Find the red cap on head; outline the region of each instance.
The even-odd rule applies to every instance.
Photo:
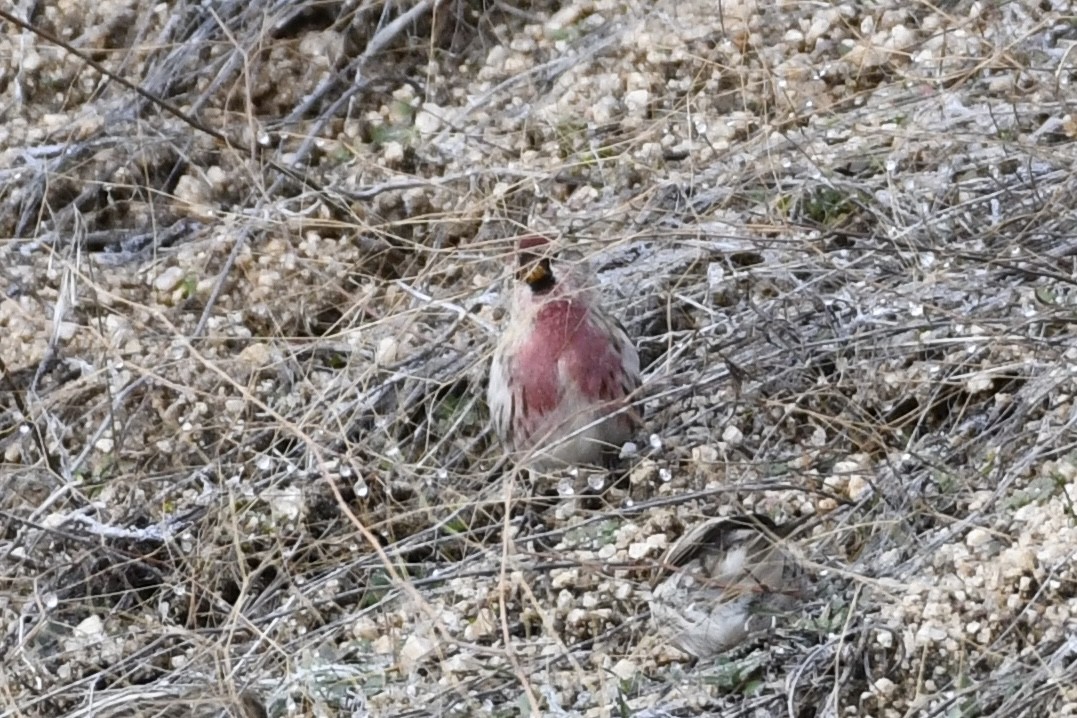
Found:
[[[518,251],[525,251],[549,245],[552,241],[548,238],[540,235],[529,235],[518,240]]]

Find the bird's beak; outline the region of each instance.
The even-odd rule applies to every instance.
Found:
[[[542,259],[531,264],[531,266],[524,268],[522,278],[524,282],[531,286],[545,282],[551,275],[550,263],[548,259]]]

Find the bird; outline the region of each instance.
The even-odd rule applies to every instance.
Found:
[[[496,434],[518,462],[538,472],[577,466],[609,466],[641,426],[641,416],[631,401],[641,385],[639,353],[624,326],[603,307],[594,281],[586,267],[556,263],[556,245],[546,236],[530,235],[516,241],[517,269],[507,308],[508,317],[491,359],[487,397]]]
[[[794,608],[802,594],[802,572],[788,549],[787,537],[803,522],[793,521],[779,526],[766,516],[755,513],[702,521],[670,547],[662,559],[653,581],[650,602],[651,618],[657,633],[683,652],[702,659],[710,658],[739,646],[753,635],[774,628],[780,617]]]

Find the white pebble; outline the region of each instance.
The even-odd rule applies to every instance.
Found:
[[[829,32],[831,25],[830,19],[823,14],[817,14],[813,19],[811,24],[805,36],[805,40],[808,46],[813,45],[820,38],[824,36]]]
[[[387,163],[392,164],[400,162],[404,157],[404,149],[400,142],[390,141],[385,144],[383,148],[383,158]]]
[[[422,135],[429,135],[435,133],[441,128],[444,111],[437,104],[429,103],[424,103],[422,107],[416,115],[414,122],[415,129]]]
[[[876,680],[872,685],[872,691],[878,695],[889,696],[894,693],[896,686],[894,682],[884,677]]]
[[[74,631],[76,635],[87,637],[103,637],[104,631],[103,621],[99,616],[91,615],[83,620],[75,627]]]
[[[718,461],[719,455],[716,448],[709,446],[698,446],[692,448],[692,458],[695,463],[714,463]]]
[[[859,501],[871,495],[873,490],[871,484],[860,475],[854,475],[849,478],[847,489],[847,494],[848,498],[854,501]]]
[[[407,638],[399,653],[400,662],[405,669],[410,671],[416,668],[418,663],[433,651],[434,645],[432,641],[426,638],[413,635]]]
[[[379,341],[375,355],[375,361],[378,366],[386,366],[396,362],[398,354],[399,345],[394,337],[384,337]]]
[[[626,681],[635,677],[639,671],[636,663],[628,659],[620,659],[612,668],[612,673],[618,677],[622,681]]]
[[[965,544],[971,548],[977,548],[986,545],[992,541],[992,534],[986,530],[980,527],[975,527],[966,535]]]
[[[649,103],[649,91],[645,89],[638,89],[626,93],[624,97],[624,102],[629,113],[635,115],[642,115],[646,110]]]
[[[913,31],[903,25],[897,25],[891,29],[890,47],[899,50],[904,50],[910,47],[915,43],[916,37]]]
[[[182,268],[173,266],[158,275],[154,282],[154,287],[159,291],[169,291],[178,286],[185,276],[185,272]]]

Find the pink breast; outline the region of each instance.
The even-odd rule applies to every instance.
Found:
[[[601,332],[589,319],[587,310],[577,302],[565,299],[547,301],[536,316],[531,337],[518,353],[515,367],[518,396],[524,416],[542,416],[556,408],[564,390],[579,391],[585,397],[597,402],[623,398],[623,391],[620,382],[621,362],[607,335]],[[567,377],[574,383],[574,387],[563,386],[558,367],[563,366]]]

